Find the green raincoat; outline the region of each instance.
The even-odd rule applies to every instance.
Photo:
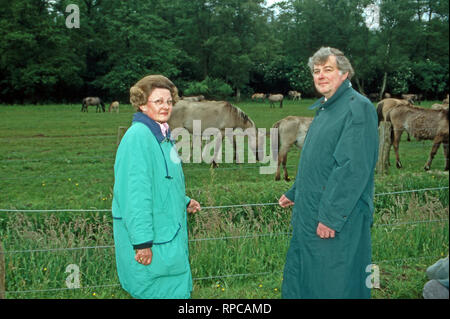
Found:
[[[293,234],[287,254],[282,287],[282,298],[322,299],[331,298],[370,298],[370,290],[365,280],[370,283],[371,267],[371,240],[370,229],[373,220],[374,170],[377,159],[378,145],[377,115],[373,103],[352,89],[350,81],[345,80],[332,97],[326,101],[322,97],[311,108],[319,108],[307,134],[302,151],[296,179],[291,189],[284,195],[294,202],[292,217]],[[335,231],[335,238],[321,239],[316,233],[319,221]]]
[[[142,113],[135,113],[132,125],[127,131],[118,147],[114,169],[115,179],[112,209],[117,272],[122,287],[135,298],[172,298],[176,299],[189,298],[192,288],[192,280],[189,262],[188,247],[187,217],[186,208],[190,200],[185,194],[185,183],[181,163],[169,133],[166,139],[162,134],[159,125]],[[151,264],[146,266],[135,261],[135,249],[151,247],[153,255]]]

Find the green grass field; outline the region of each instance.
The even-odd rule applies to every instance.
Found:
[[[81,105],[0,105],[0,241],[3,246],[6,274],[6,298],[131,298],[119,286],[115,265],[110,207],[112,199],[114,157],[116,149],[118,126],[130,126],[133,111],[129,105],[121,105],[120,114],[96,113],[94,107],[87,113],[80,113]],[[208,164],[185,163],[184,168],[186,179],[187,195],[198,200],[204,208],[201,212],[189,216],[191,266],[194,279],[192,298],[280,298],[283,268],[290,237],[290,209],[282,209],[275,205],[280,195],[294,182],[274,181],[274,175],[259,175],[258,164],[220,164],[218,169],[211,169]],[[425,272],[427,267],[448,254],[449,231],[448,227],[449,207],[448,189],[391,194],[389,193],[448,186],[449,176],[444,170],[443,149],[438,150],[430,171],[424,171],[423,167],[431,148],[431,141],[407,142],[405,134],[400,145],[400,154],[404,168],[395,169],[393,150],[391,154],[391,167],[388,175],[376,176],[375,219],[372,231],[373,245],[373,262],[379,266],[380,287],[372,290],[372,298],[421,298],[423,286],[427,280]],[[299,102],[285,101],[283,108],[269,109],[268,103],[244,102],[236,104],[253,119],[258,127],[269,129],[276,121],[288,115],[314,116],[307,108],[314,100],[303,100]],[[66,281],[72,273],[65,270],[70,264],[79,267],[80,289],[67,289]],[[300,151],[293,148],[288,155],[289,176],[295,177]],[[268,204],[257,206],[219,207],[243,204]],[[428,107],[436,101],[422,102],[423,107]]]

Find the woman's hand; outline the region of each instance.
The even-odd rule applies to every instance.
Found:
[[[280,198],[278,202],[281,207],[284,208],[294,205],[294,204],[295,203],[290,200],[283,194]]]
[[[200,205],[196,200],[192,199],[191,200],[187,208],[187,212],[192,213],[196,213],[196,212],[201,210],[201,206]]]
[[[335,236],[335,231],[332,229],[319,222],[318,225],[316,232],[316,233],[320,238],[325,239],[330,238],[334,238]]]
[[[150,265],[150,264],[152,260],[152,253],[151,248],[146,248],[144,249],[138,249],[134,252],[136,252],[135,256],[135,260],[139,263],[143,265]]]

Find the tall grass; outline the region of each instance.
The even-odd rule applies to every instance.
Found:
[[[0,209],[19,210],[82,209],[99,210],[94,212],[0,212],[0,240],[4,246],[6,265],[7,298],[131,298],[119,287],[115,266],[111,213],[107,211],[111,206],[113,181],[113,168],[118,126],[129,126],[133,110],[128,105],[121,106],[120,114],[80,113],[80,105],[3,106],[0,110]],[[220,164],[219,169],[211,169],[207,163],[195,164],[184,164],[187,194],[200,202],[205,209],[188,217],[190,241],[190,257],[194,283],[193,298],[280,298],[282,272],[291,232],[290,221],[291,210],[272,205],[294,182],[274,182],[274,175],[260,175],[258,169],[259,164]],[[399,170],[392,166],[388,175],[376,177],[376,190],[374,226],[372,230],[373,246],[373,260],[380,268],[380,288],[373,289],[372,298],[421,298],[421,291],[426,281],[425,269],[438,259],[448,254],[448,189],[399,194],[383,194],[398,191],[448,186],[448,172],[443,172],[444,163],[441,150],[436,156],[431,171],[426,172],[422,169],[431,148],[431,142],[406,142],[406,136],[399,149],[404,168]],[[243,102],[238,105],[255,121],[258,127],[270,128],[273,123],[288,115],[313,115],[307,108],[311,100],[297,102],[287,101],[282,109],[277,108],[269,110],[268,103]],[[66,280],[70,274],[65,268],[72,264],[79,266],[81,289],[67,289]],[[300,151],[294,148],[288,155],[289,175],[295,177]],[[269,205],[229,207],[236,204],[266,203]]]

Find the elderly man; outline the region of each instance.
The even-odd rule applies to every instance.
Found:
[[[309,108],[318,109],[305,139],[296,179],[292,187],[279,198],[280,207],[294,206],[292,216],[293,235],[286,259],[282,289],[282,298],[370,298],[371,254],[371,240],[370,229],[373,219],[374,169],[377,159],[378,142],[377,125],[377,114],[372,103],[352,88],[350,80],[354,72],[350,63],[341,51],[324,46],[309,59],[309,64],[317,91],[324,96]]]

